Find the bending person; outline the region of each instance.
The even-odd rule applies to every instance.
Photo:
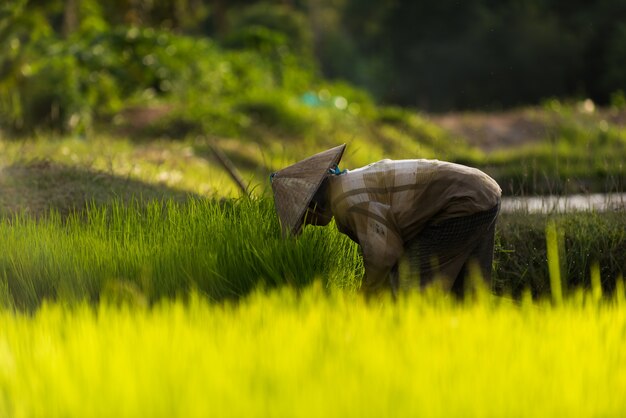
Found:
[[[334,218],[339,230],[361,246],[365,270],[361,289],[369,295],[390,288],[395,295],[400,288],[418,286],[422,288],[435,284],[458,294],[463,292],[465,279],[473,265],[479,268],[482,276],[490,286],[493,257],[495,225],[500,206],[501,190],[496,181],[478,169],[443,161],[417,159],[396,161],[385,159],[355,170],[339,170],[338,165],[346,145],[341,145],[308,158],[271,175],[277,213],[285,234],[298,234],[305,224],[326,225]],[[398,276],[398,263],[405,254],[410,261],[411,268],[418,271],[418,283],[403,282]]]

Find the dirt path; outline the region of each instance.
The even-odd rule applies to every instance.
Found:
[[[503,113],[454,113],[430,117],[433,121],[449,131],[466,139],[469,143],[478,147],[487,152],[504,148],[516,147],[522,144],[526,144],[540,141],[545,138],[548,131],[547,122],[532,111],[515,111]]]
[[[480,148],[486,152],[514,148],[543,141],[553,135],[558,135],[560,129],[566,124],[577,123],[592,129],[602,125],[626,127],[626,110],[596,109],[593,103],[581,102],[578,106],[562,114],[546,110],[540,107],[520,109],[502,112],[464,112],[435,115],[430,115],[429,119],[455,134],[464,138],[471,144]]]

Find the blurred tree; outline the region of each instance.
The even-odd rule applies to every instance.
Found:
[[[604,96],[608,94],[611,95],[616,92],[621,91],[626,91],[626,22],[621,22],[616,27],[608,43],[604,62],[607,69],[603,82],[600,87],[601,93]]]
[[[169,30],[176,33],[210,36],[231,47],[256,49],[266,53],[280,80],[283,65],[294,65],[294,56],[299,56],[299,65],[308,60],[308,68],[320,68],[327,77],[346,80],[368,88],[380,100],[432,110],[506,107],[538,102],[547,97],[587,97],[606,104],[615,91],[626,91],[625,61],[626,51],[626,0],[620,0],[464,0],[91,0],[0,0],[0,101],[5,112],[20,112],[12,92],[33,72],[44,66],[44,56],[51,58],[64,42],[77,42],[86,35],[114,31],[118,26]]]
[[[209,15],[210,6],[207,0],[107,0],[101,1],[105,20],[114,26],[119,25],[145,26],[156,28],[164,28],[191,33],[200,33],[203,26]]]
[[[624,0],[602,0],[598,2],[545,0],[440,0],[436,1],[384,0],[373,2],[358,0],[345,0],[337,7],[342,7],[339,30],[326,38],[331,44],[324,47],[330,50],[342,51],[354,65],[342,64],[336,53],[322,54],[322,67],[328,75],[344,77],[366,86],[382,100],[434,110],[482,107],[496,108],[536,102],[547,96],[565,97],[588,95],[603,102],[619,86],[604,80],[604,76],[610,72],[619,55],[613,45],[619,44],[618,22],[626,21]]]
[[[63,34],[66,38],[77,29],[79,24],[78,19],[78,13],[79,15],[77,0],[66,0],[64,5],[63,26]]]
[[[228,29],[227,14],[227,0],[210,0],[211,6],[211,15],[215,32],[216,34],[221,35],[225,34]]]
[[[249,49],[261,52],[268,61],[272,69],[275,83],[280,86],[298,89],[294,86],[299,84],[299,89],[304,89],[309,87],[303,85],[304,80],[310,80],[310,76],[317,71],[313,54],[313,36],[305,15],[291,7],[280,2],[275,4],[263,2],[238,9],[230,17],[230,30],[224,38],[224,44],[230,48]],[[301,76],[291,80],[287,84],[284,75],[286,70],[292,70],[300,68]]]
[[[38,51],[34,46],[40,40],[52,36],[54,32],[49,16],[57,16],[62,11],[61,4],[57,2],[43,1],[39,2],[26,0],[6,0],[0,7],[0,50],[4,52],[0,56],[0,120],[6,120],[15,126],[20,127],[24,124],[21,100],[17,91],[24,81],[33,71],[31,64]]]
[[[230,35],[226,42],[232,46],[247,47],[258,47],[256,44],[265,42],[262,34],[268,30],[282,38],[281,40],[266,40],[271,43],[277,42],[288,48],[293,52],[303,56],[310,57],[312,53],[312,34],[305,15],[283,4],[274,4],[262,2],[239,9],[230,16]],[[279,47],[278,43],[269,47]],[[260,33],[258,37],[253,33]],[[252,42],[246,46],[245,42]]]
[[[231,22],[233,19],[238,20],[237,15],[242,14],[251,14],[247,9],[251,6],[256,5],[258,9],[262,9],[272,5],[277,5],[284,6],[283,9],[296,10],[303,9],[297,0],[204,0],[209,2],[210,6],[210,12],[212,25],[212,29],[209,33],[222,37],[227,35],[231,29]],[[275,29],[270,26],[269,29]]]

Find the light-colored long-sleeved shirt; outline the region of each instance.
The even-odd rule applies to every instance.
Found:
[[[367,291],[375,291],[384,286],[389,272],[402,256],[405,244],[417,236],[427,223],[436,223],[447,219],[464,216],[491,209],[499,202],[501,194],[500,186],[488,175],[477,169],[457,164],[434,160],[391,160],[385,159],[356,170],[352,170],[340,175],[330,177],[330,199],[331,207],[338,229],[360,245],[363,253],[365,276],[362,288]]]

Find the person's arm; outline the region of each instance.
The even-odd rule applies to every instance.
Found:
[[[347,219],[351,230],[362,249],[365,271],[365,275],[362,282],[361,291],[367,294],[377,293],[389,284],[388,275],[403,253],[403,242],[390,210],[389,206],[375,202],[366,202],[352,207],[348,210]]]

